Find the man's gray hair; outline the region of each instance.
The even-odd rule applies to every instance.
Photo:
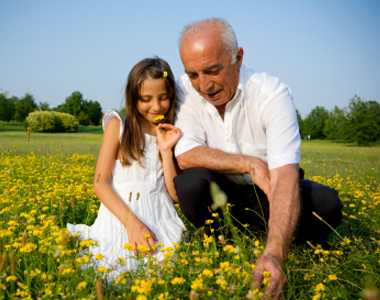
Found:
[[[225,20],[221,18],[211,18],[192,23],[184,27],[180,34],[179,41],[179,47],[180,47],[184,38],[190,36],[195,36],[202,32],[206,29],[213,28],[220,28],[221,32],[222,41],[224,46],[226,50],[230,52],[231,56],[231,64],[235,64],[237,52],[238,45],[236,36],[233,29],[229,23]]]

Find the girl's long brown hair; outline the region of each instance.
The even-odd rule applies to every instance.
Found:
[[[142,82],[149,77],[153,79],[165,78],[166,87],[168,96],[170,99],[170,106],[169,110],[165,116],[165,123],[173,124],[176,94],[175,81],[174,76],[170,67],[167,62],[157,57],[153,58],[148,58],[141,61],[135,65],[129,74],[125,91],[126,107],[126,114],[122,136],[118,155],[123,166],[129,166],[133,163],[129,159],[135,160],[142,166],[141,156],[144,156],[145,144],[145,138],[141,128],[140,120],[142,117],[139,113],[137,108],[138,102],[141,98],[140,93]],[[164,77],[164,72],[168,75]]]

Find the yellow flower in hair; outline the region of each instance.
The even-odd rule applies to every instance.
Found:
[[[163,72],[163,76],[165,79],[168,75],[166,71]]]

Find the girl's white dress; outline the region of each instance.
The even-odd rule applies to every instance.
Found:
[[[129,167],[123,167],[119,160],[115,160],[110,183],[112,187],[120,197],[128,206],[132,212],[154,232],[159,242],[163,243],[165,247],[173,247],[173,243],[178,242],[185,227],[177,212],[164,184],[163,168],[158,156],[158,149],[157,137],[145,134],[145,155],[142,159],[143,169],[135,160]],[[93,259],[91,265],[95,267],[105,267],[110,270],[107,277],[115,279],[120,273],[133,269],[142,262],[136,260],[133,252],[123,248],[129,241],[128,235],[124,225],[101,203],[97,218],[92,226],[81,224],[75,225],[67,223],[67,228],[73,234],[79,233],[82,240],[94,240],[98,242],[98,246],[90,246],[89,250],[93,253],[95,259],[96,254],[101,254],[105,257],[99,261]],[[115,117],[121,120],[120,134],[123,130],[123,121],[116,111],[108,111],[103,118],[103,130],[109,120]],[[155,256],[158,261],[164,260],[162,252],[158,251]],[[125,266],[120,267],[119,258],[125,259]]]

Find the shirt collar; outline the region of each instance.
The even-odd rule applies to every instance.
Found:
[[[239,80],[238,85],[235,92],[233,99],[227,103],[227,105],[231,105],[240,103],[242,100],[244,96],[244,76],[242,71],[240,68],[239,73]]]

